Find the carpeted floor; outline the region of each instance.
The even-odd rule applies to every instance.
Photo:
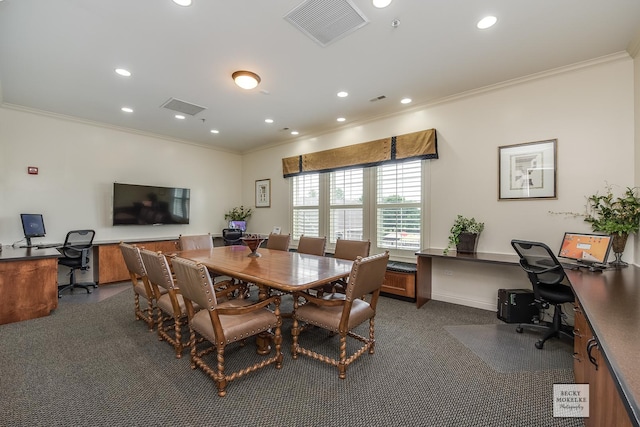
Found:
[[[158,341],[156,333],[148,333],[144,323],[133,321],[133,297],[130,285],[120,293],[113,287],[108,298],[84,295],[86,304],[76,304],[82,294],[63,299],[58,309],[49,317],[0,326],[0,402],[0,426],[368,426],[583,426],[582,419],[552,417],[552,388],[554,383],[573,382],[572,370],[565,365],[547,366],[543,369],[500,372],[449,332],[454,326],[499,324],[495,313],[434,301],[417,310],[413,304],[388,298],[381,298],[376,319],[376,354],[364,355],[347,369],[347,380],[339,380],[336,368],[302,356],[294,362],[289,355],[290,320],[284,319],[284,364],[280,371],[270,366],[230,383],[226,398],[217,397],[215,384],[202,372],[189,369],[188,354],[178,361],[167,343]],[[309,330],[300,338],[323,351],[337,351],[336,337],[329,337],[319,330]],[[258,357],[250,343],[244,347],[236,346],[228,350],[227,367],[232,369]],[[530,336],[532,349],[535,338]]]

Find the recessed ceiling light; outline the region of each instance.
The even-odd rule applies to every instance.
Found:
[[[274,120],[272,119],[265,119],[265,123],[269,123],[270,124],[274,122]]]
[[[131,76],[131,72],[125,69],[121,68],[119,68],[115,69],[115,71],[118,75],[126,77],[130,77]]]
[[[342,92],[338,92],[337,95],[339,97],[346,97],[348,96],[348,92],[344,91],[340,91]]]
[[[220,131],[216,129],[212,129],[210,132],[214,134],[218,134],[219,132]]]
[[[477,23],[477,28],[480,29],[486,29],[491,27],[497,22],[497,18],[494,16],[486,16]]]
[[[372,2],[374,7],[379,8],[384,8],[388,6],[393,1],[391,0],[373,0]]]
[[[122,106],[121,111],[129,113],[132,113],[133,111],[133,109],[128,107],[123,107]]]
[[[410,98],[404,98],[399,101],[403,104],[407,104],[412,102],[412,99]]]
[[[343,117],[340,117],[336,119],[338,120],[336,121],[341,122],[343,122],[347,119]]]
[[[177,114],[174,116],[176,119],[183,120],[186,118],[184,115]]]
[[[300,133],[297,131],[291,131],[291,135],[297,135]]]
[[[191,0],[173,0],[177,5],[184,6],[190,6],[192,2]]]

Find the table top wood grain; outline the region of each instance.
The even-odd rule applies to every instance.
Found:
[[[193,260],[202,264],[215,273],[232,277],[248,282],[266,286],[285,292],[301,291],[317,287],[348,276],[353,265],[352,261],[328,257],[259,248],[258,253],[262,256],[255,258],[249,257],[250,249],[245,246],[225,246],[211,249],[176,252],[177,256]]]

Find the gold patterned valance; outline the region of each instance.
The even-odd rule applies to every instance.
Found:
[[[325,172],[352,167],[363,167],[379,165],[387,162],[410,159],[438,159],[436,129],[430,129],[422,131],[401,135],[333,149],[290,157],[282,159],[284,178],[310,172]]]

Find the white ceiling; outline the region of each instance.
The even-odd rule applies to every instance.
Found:
[[[297,130],[304,137],[389,114],[488,85],[631,49],[637,45],[640,32],[640,0],[394,0],[387,9],[375,9],[369,0],[352,0],[369,22],[365,26],[323,48],[283,18],[302,0],[194,0],[191,7],[180,7],[168,0],[0,0],[0,93],[3,104],[52,112],[239,152],[296,138],[283,129]],[[171,97],[208,108],[181,121],[162,105]],[[263,78],[259,87],[248,92],[237,88],[231,78],[233,70],[251,69]],[[498,17],[496,26],[482,32],[475,27],[477,21],[489,13]],[[126,79],[113,73],[116,67],[128,68],[134,75]],[[414,99],[408,106],[399,103],[403,96]],[[135,109],[131,115],[119,110],[124,105]],[[349,91],[348,98],[337,98],[337,91]],[[335,121],[340,115],[348,119],[344,124]],[[396,29],[391,24],[395,18],[401,22]],[[274,124],[265,124],[265,118],[274,118]],[[382,94],[386,99],[370,102]],[[329,5],[337,0],[321,0]]]

